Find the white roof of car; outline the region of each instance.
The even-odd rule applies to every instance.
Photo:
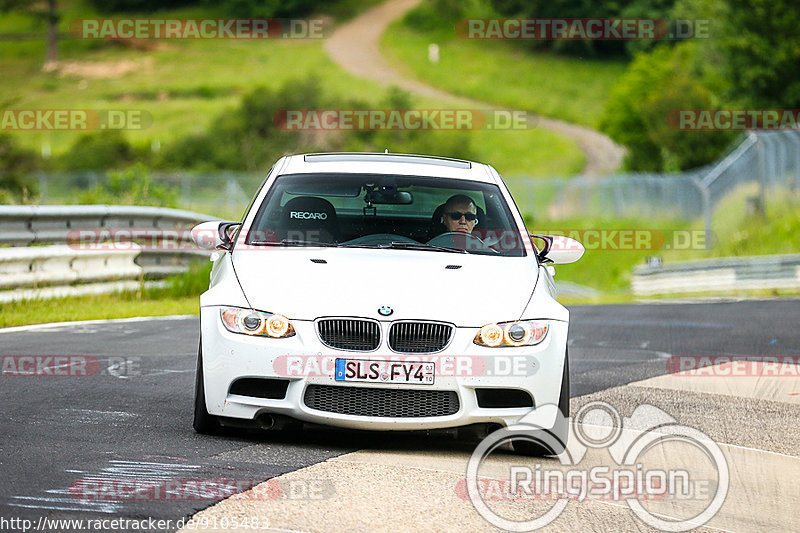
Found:
[[[382,153],[354,153],[316,153],[287,156],[284,160],[281,168],[276,169],[281,174],[308,173],[367,173],[424,176],[465,179],[491,183],[495,183],[494,170],[488,165],[464,160],[441,157],[410,154]]]

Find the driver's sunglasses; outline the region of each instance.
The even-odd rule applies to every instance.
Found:
[[[455,221],[459,220],[462,216],[468,221],[472,221],[476,220],[477,216],[476,214],[468,212],[464,213],[459,212],[455,211],[456,212],[450,212],[446,213],[451,219]]]

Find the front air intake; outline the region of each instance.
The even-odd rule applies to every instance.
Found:
[[[359,416],[402,418],[415,418],[447,416],[457,413],[460,407],[458,394],[454,391],[405,389],[393,389],[320,385],[309,385],[305,391],[304,400],[305,405],[316,410],[341,414]]]
[[[372,351],[378,348],[380,341],[380,327],[378,322],[361,319],[337,319],[322,319],[317,322],[317,328],[320,339],[326,345],[333,348],[355,351]]]

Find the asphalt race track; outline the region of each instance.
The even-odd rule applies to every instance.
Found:
[[[179,520],[213,504],[215,500],[185,497],[176,501],[159,497],[122,501],[76,496],[76,484],[107,480],[237,479],[258,482],[361,449],[380,449],[390,443],[404,448],[445,449],[459,444],[443,437],[419,435],[398,437],[331,430],[313,430],[285,436],[244,433],[223,437],[196,436],[191,427],[194,375],[198,334],[197,318],[150,319],[46,327],[0,333],[0,355],[5,356],[89,356],[97,359],[96,373],[86,376],[1,376],[2,417],[0,421],[0,517],[28,518],[35,523],[41,518],[154,518]],[[800,300],[774,300],[573,307],[569,346],[573,398],[668,373],[667,358],[676,355],[800,355]]]

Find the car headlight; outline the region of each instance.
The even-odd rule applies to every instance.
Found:
[[[546,336],[549,329],[549,324],[545,321],[517,321],[513,322],[508,322],[484,325],[474,338],[474,343],[482,346],[493,347],[506,347],[529,346],[539,344]]]
[[[249,309],[226,307],[221,309],[220,314],[221,320],[227,330],[231,332],[255,336],[264,336],[274,338],[282,338],[294,336],[295,331],[290,321],[282,315],[262,312]]]

